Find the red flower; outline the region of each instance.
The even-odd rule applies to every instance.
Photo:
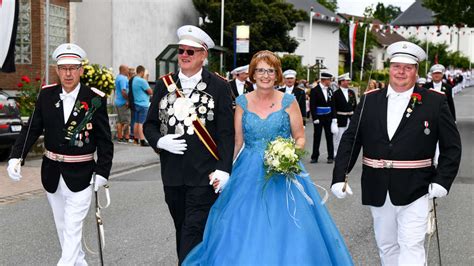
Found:
[[[87,102],[81,102],[82,107],[87,111],[88,111],[89,107]]]
[[[16,85],[20,88],[22,88],[24,84],[21,82]]]
[[[422,103],[422,96],[418,93],[412,93],[411,97],[414,102],[420,104]]]
[[[31,80],[30,79],[28,76],[25,75],[21,77],[21,80],[27,83],[30,83]]]

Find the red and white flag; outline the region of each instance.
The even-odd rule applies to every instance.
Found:
[[[355,23],[351,21],[350,23],[349,30],[349,43],[350,47],[351,63],[354,62],[355,52],[356,33],[357,32],[358,24],[357,22]]]
[[[18,0],[5,0],[7,1],[0,0],[0,66],[0,71],[7,72],[15,72],[14,55],[15,45],[17,29],[18,15]]]

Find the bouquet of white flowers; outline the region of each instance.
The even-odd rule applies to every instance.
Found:
[[[304,156],[304,150],[297,148],[294,140],[289,138],[277,137],[276,139],[268,143],[264,156],[264,164],[266,169],[265,180],[269,181],[270,178],[276,174],[280,174],[284,175],[288,178],[294,178],[294,176],[302,171],[302,167],[299,163],[300,159]]]

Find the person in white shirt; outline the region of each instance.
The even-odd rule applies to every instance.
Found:
[[[445,95],[438,92],[415,86],[420,61],[425,59],[426,55],[422,48],[410,42],[402,41],[391,45],[386,49],[390,59],[389,84],[387,89],[376,89],[365,94],[355,112],[348,128],[341,140],[335,164],[331,189],[336,197],[343,198],[352,192],[347,180],[361,149],[363,153],[363,165],[361,182],[362,192],[362,204],[369,205],[373,220],[375,236],[382,265],[426,265],[424,242],[428,227],[429,199],[440,198],[446,196],[457,174],[461,158],[461,140],[453,118],[450,114]],[[432,160],[438,140],[440,144],[440,158],[436,170]]]

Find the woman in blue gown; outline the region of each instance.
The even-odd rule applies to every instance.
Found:
[[[273,176],[265,185],[263,157],[267,144],[278,136],[295,139],[297,147],[303,148],[305,139],[301,113],[293,95],[282,93],[274,89],[274,85],[282,82],[281,62],[273,53],[268,51],[261,51],[254,55],[250,64],[250,79],[258,85],[254,92],[238,97],[236,101],[237,105],[235,116],[236,142],[235,153],[246,143],[234,164],[231,176],[209,214],[202,242],[191,251],[186,258],[182,265],[352,265],[352,260],[343,239],[329,214],[311,180],[305,171],[295,177],[305,190],[298,189],[294,183],[290,182],[282,175]],[[213,185],[218,188],[218,180]]]

